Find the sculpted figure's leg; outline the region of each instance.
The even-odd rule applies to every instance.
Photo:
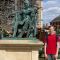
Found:
[[[22,30],[21,31],[18,36],[19,38],[23,38],[22,37],[24,33]]]

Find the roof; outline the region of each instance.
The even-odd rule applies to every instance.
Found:
[[[60,16],[59,16],[55,18],[49,23],[57,22],[60,22]]]

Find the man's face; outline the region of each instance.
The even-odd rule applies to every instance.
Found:
[[[54,31],[54,27],[52,26],[49,28],[50,32],[53,32]]]

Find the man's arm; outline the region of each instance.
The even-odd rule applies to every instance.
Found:
[[[47,44],[46,42],[44,45],[44,53],[46,59],[47,57],[46,50]]]
[[[58,57],[59,47],[59,42],[57,42],[57,49],[55,57],[56,59]]]

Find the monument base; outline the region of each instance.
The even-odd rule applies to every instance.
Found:
[[[38,53],[39,55],[38,51],[40,47],[40,44],[43,44],[41,42],[37,40],[38,41],[26,40],[0,40],[0,60],[38,60]]]

